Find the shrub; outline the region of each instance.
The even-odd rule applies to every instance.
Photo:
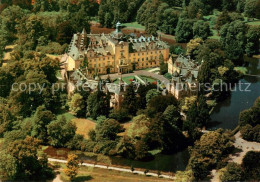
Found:
[[[246,178],[244,176],[244,172],[242,168],[239,164],[235,163],[229,163],[224,169],[222,174],[220,175],[220,179],[223,181],[242,181]]]
[[[260,152],[248,151],[243,159],[242,163],[242,167],[243,167],[245,171],[247,181],[248,180],[255,180],[259,181],[260,179]]]

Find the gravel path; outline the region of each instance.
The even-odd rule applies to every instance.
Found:
[[[245,140],[241,137],[241,133],[239,131],[235,136],[235,141],[234,146],[237,148],[241,149],[241,152],[235,154],[230,156],[230,162],[235,162],[239,164],[241,164],[244,157],[248,151],[260,151],[260,143],[254,142],[250,142]],[[212,173],[213,178],[210,180],[213,182],[220,182],[217,170],[212,170],[211,175]]]

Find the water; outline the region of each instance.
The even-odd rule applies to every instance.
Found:
[[[250,91],[239,91],[238,86],[238,84],[231,93],[231,97],[217,104],[217,105],[212,113],[211,118],[213,124],[214,125],[208,129],[212,129],[222,128],[227,129],[235,129],[238,124],[239,116],[240,112],[251,107],[254,103],[256,99],[256,98],[260,96],[260,77],[254,76],[245,76],[244,78],[239,81],[242,83],[250,84],[250,85],[248,89]],[[248,71],[249,71],[248,74],[253,75],[260,75],[260,59],[246,58]],[[245,89],[247,85],[243,84],[241,88],[245,90]]]
[[[166,155],[160,154],[156,155],[154,160],[146,162],[140,161],[136,161],[119,157],[111,157],[113,166],[114,165],[127,166],[130,168],[132,166],[135,168],[140,168],[158,171],[171,172],[181,171],[185,170],[186,167],[188,163],[189,158],[189,154],[188,149],[185,150],[172,155]]]
[[[258,96],[260,96],[260,77],[245,76],[244,78],[239,81],[242,83],[249,83],[251,84],[249,88],[250,92],[240,91],[232,91],[231,96],[225,100],[217,104],[217,105],[212,113],[211,117],[213,125],[210,129],[216,129],[220,128],[229,129],[235,129],[238,123],[239,113],[242,111],[251,107]],[[187,149],[183,151],[172,155],[164,155],[160,154],[155,156],[155,160],[147,162],[137,161],[121,158],[115,157],[111,157],[112,161],[112,164],[119,165],[132,166],[135,168],[140,168],[152,170],[158,170],[168,172],[175,172],[180,170],[184,171],[188,163],[189,158],[189,154]],[[249,74],[256,75],[260,75],[260,59],[246,58]],[[245,89],[246,85],[242,85],[242,88]]]

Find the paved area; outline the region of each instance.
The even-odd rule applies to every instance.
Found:
[[[250,142],[245,140],[241,137],[241,133],[239,131],[235,136],[235,141],[234,146],[237,148],[241,149],[241,152],[237,153],[236,154],[231,156],[230,162],[235,162],[239,164],[241,164],[244,157],[248,151],[260,151],[260,143],[254,142]],[[216,170],[212,170],[212,174],[213,178],[210,180],[213,182],[220,182],[219,176],[217,171]]]
[[[162,75],[159,75],[155,73],[143,70],[137,70],[139,71],[134,71],[134,73],[130,73],[121,75],[117,74],[109,74],[110,78],[113,79],[120,78],[121,76],[123,77],[134,76],[139,75],[143,75],[148,77],[152,77],[156,79],[161,81],[162,82],[166,84],[170,83],[170,81]],[[102,74],[101,79],[105,79],[109,76],[107,75],[103,75]]]

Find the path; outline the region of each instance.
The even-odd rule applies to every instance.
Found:
[[[231,161],[240,164],[242,163],[242,160],[247,152],[250,151],[260,151],[260,143],[255,142],[251,142],[244,140],[241,136],[240,132],[238,132],[235,136],[235,141],[234,146],[237,148],[241,149],[242,151],[239,153],[235,155],[231,156]]]
[[[96,165],[88,163],[82,163],[82,166],[90,167],[95,168],[100,168],[104,169],[113,170],[124,172],[132,173],[137,174],[144,175],[144,171],[140,171],[136,170],[132,172],[130,169],[126,169],[117,167],[111,167],[103,165]],[[48,158],[48,161],[62,163],[67,163],[67,161],[65,160],[56,159],[52,158]],[[162,175],[164,174],[160,175],[160,177],[168,179],[175,179],[175,177],[168,175]],[[147,175],[151,176],[158,177],[158,174],[154,173],[147,173]]]
[[[147,71],[149,72],[153,72],[153,73],[157,71],[159,72],[160,70],[160,68],[156,67],[158,68],[154,68],[150,70]]]
[[[134,76],[139,75],[143,75],[148,77],[152,77],[158,80],[159,80],[165,84],[171,83],[170,82],[170,81],[162,75],[154,74],[156,73],[146,71],[144,70],[137,70],[139,71],[134,71],[134,73],[130,73],[121,75],[117,74],[109,74],[110,78],[113,79],[120,78],[121,76],[123,77]],[[107,75],[103,75],[102,74],[101,79],[105,79],[109,76]]]
[[[241,137],[241,133],[239,132],[238,131],[235,135],[235,141],[234,146],[237,148],[241,149],[241,152],[234,154],[236,155],[231,155],[230,163],[231,162],[235,162],[239,164],[241,164],[244,157],[248,151],[260,151],[260,143],[254,142],[250,142],[245,140]],[[212,175],[214,177],[210,180],[213,182],[218,182],[220,181],[218,176],[218,172],[216,170],[212,170]]]

